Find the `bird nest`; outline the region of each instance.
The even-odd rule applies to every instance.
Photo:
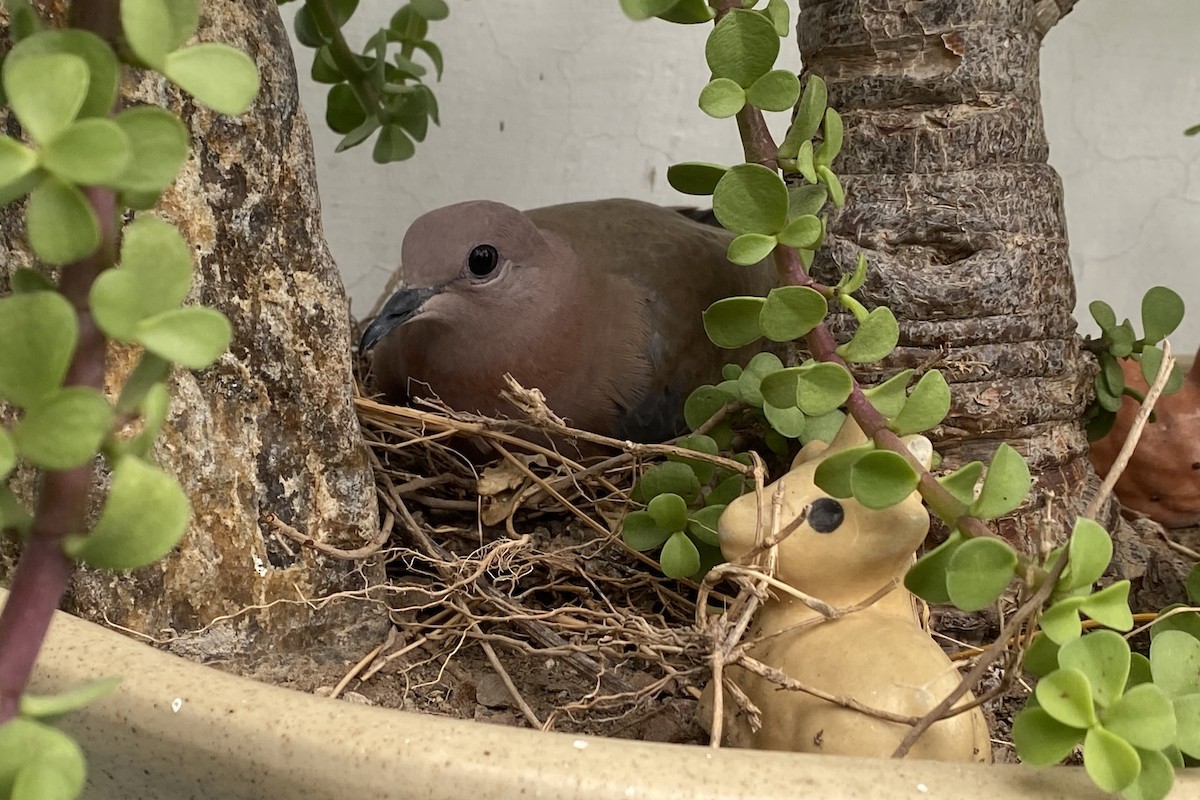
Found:
[[[383,517],[394,635],[355,675],[362,685],[383,670],[405,686],[405,706],[532,727],[667,741],[708,741],[695,720],[695,704],[712,675],[713,654],[729,629],[696,607],[744,608],[753,588],[738,603],[736,582],[698,584],[664,578],[654,560],[624,545],[618,524],[629,504],[629,494],[646,461],[685,451],[670,445],[635,445],[572,429],[551,414],[537,393],[512,384],[511,397],[524,412],[522,422],[461,414],[430,404],[417,408],[391,406],[361,397],[355,399],[375,473]],[[573,444],[605,454],[584,463]]]

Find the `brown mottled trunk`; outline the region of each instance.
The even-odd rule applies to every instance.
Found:
[[[948,468],[976,459],[987,461],[998,443],[1006,440],[1026,456],[1036,477],[1035,490],[1025,507],[1002,522],[1003,533],[1021,549],[1032,549],[1047,502],[1059,519],[1081,512],[1096,485],[1079,416],[1090,399],[1093,362],[1082,353],[1072,313],[1075,300],[1059,177],[1048,164],[1040,101],[1038,58],[1042,32],[1074,3],[1070,0],[947,0],[914,3],[909,0],[801,0],[798,41],[807,69],[826,78],[832,104],[846,119],[846,144],[837,164],[851,200],[831,224],[832,246],[814,268],[824,281],[851,267],[859,249],[868,255],[872,268],[864,293],[869,303],[890,305],[901,322],[900,348],[882,367],[862,371],[870,383],[903,367],[939,367],[954,388],[951,414],[933,435]],[[1056,523],[1049,531],[1060,538],[1065,526]]]
[[[238,118],[223,117],[200,107],[163,80],[151,76],[125,82],[124,101],[162,104],[179,113],[192,134],[192,155],[157,211],[176,224],[194,249],[198,271],[190,299],[217,307],[233,321],[232,347],[214,366],[198,373],[176,368],[171,380],[172,413],[154,454],[160,464],[179,478],[193,505],[193,522],[180,548],[158,563],[127,575],[78,570],[66,606],[87,619],[108,621],[156,637],[174,636],[173,649],[207,659],[278,652],[354,652],[387,625],[386,615],[367,614],[365,602],[344,601],[313,608],[301,602],[376,583],[382,578],[382,564],[361,565],[322,558],[293,544],[282,546],[259,520],[268,512],[316,540],[349,549],[361,547],[379,531],[373,483],[352,403],[347,306],[341,283],[322,236],[309,129],[299,106],[291,49],[274,1],[207,0],[198,37],[204,41],[224,41],[247,52],[258,64],[263,86],[253,109]],[[7,294],[10,270],[33,263],[21,241],[22,211],[13,205],[0,211],[0,294]],[[137,356],[126,348],[109,348],[109,385],[124,379]],[[45,17],[62,24],[63,2],[37,3]],[[27,469],[15,487],[28,497],[35,477]],[[9,135],[18,135],[14,121],[4,116],[0,124]]]

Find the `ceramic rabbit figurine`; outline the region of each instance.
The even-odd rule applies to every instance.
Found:
[[[811,624],[820,616],[801,601],[779,591],[766,601],[744,641],[760,639],[747,653],[799,681],[871,707],[909,716],[921,717],[959,684],[959,673],[918,622],[913,597],[900,585],[872,605],[838,619]],[[902,579],[929,528],[929,515],[915,493],[894,507],[872,511],[852,499],[829,498],[814,484],[814,473],[822,458],[867,440],[852,418],[848,418],[832,444],[815,442],[805,445],[782,480],[766,489],[768,498],[783,484],[783,525],[808,508],[807,521],[779,544],[777,578],[799,590],[841,609],[861,602],[894,580]],[[762,729],[752,734],[745,723],[733,719],[730,743],[765,749],[888,757],[909,730],[907,725],[880,720],[797,691],[791,691],[733,666],[728,674],[762,711]],[[992,754],[983,713],[976,709],[933,724],[910,750],[910,758],[989,763]],[[719,538],[724,555],[733,562],[755,548],[756,499],[752,492],[731,503],[719,520]],[[905,437],[911,452],[928,465],[933,450],[925,436]]]
[[[1200,525],[1200,372],[1194,362],[1180,391],[1159,398],[1155,406],[1155,421],[1146,426],[1127,468],[1116,483],[1115,492],[1124,506],[1145,514],[1169,528]],[[1125,396],[1112,429],[1105,437],[1091,444],[1090,458],[1100,475],[1107,474],[1127,436],[1138,409],[1138,402]],[[1125,359],[1122,363],[1126,384],[1143,391],[1147,389],[1139,362]]]

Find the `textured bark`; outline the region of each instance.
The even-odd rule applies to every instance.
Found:
[[[1023,508],[1000,524],[1005,535],[1023,550],[1033,548],[1047,502],[1059,520],[1079,513],[1096,487],[1079,418],[1089,399],[1093,364],[1081,351],[1071,312],[1075,301],[1059,178],[1047,164],[1038,79],[1039,32],[1033,0],[831,0],[801,0],[798,41],[807,69],[826,78],[832,104],[846,120],[846,143],[837,165],[851,201],[831,222],[832,245],[813,268],[818,278],[831,283],[865,250],[872,268],[864,293],[868,305],[887,304],[901,323],[900,348],[883,366],[862,370],[864,381],[875,382],[904,367],[937,366],[952,384],[953,402],[949,417],[932,433],[949,469],[973,459],[987,460],[1000,441],[1007,441],[1028,458],[1036,479],[1034,492]],[[1056,524],[1048,532],[1060,537],[1065,526]]]
[[[208,0],[198,39],[227,42],[249,53],[260,69],[263,85],[254,107],[242,117],[228,118],[203,109],[157,76],[133,76],[124,87],[124,102],[162,104],[179,113],[192,133],[192,155],[157,211],[176,224],[195,250],[198,274],[188,301],[214,306],[230,317],[235,333],[230,351],[205,372],[174,370],[172,412],[154,455],[165,469],[178,476],[194,507],[192,523],[181,547],[160,562],[126,576],[81,569],[74,580],[67,608],[85,617],[110,622],[158,637],[179,634],[171,647],[203,658],[325,648],[331,656],[386,627],[386,615],[367,615],[363,603],[332,603],[317,610],[299,601],[371,585],[382,578],[382,563],[366,567],[320,558],[294,547],[283,548],[258,521],[267,512],[318,540],[346,548],[360,547],[379,531],[373,482],[350,397],[349,321],[343,288],[322,236],[309,129],[299,106],[294,65],[283,25],[274,1]],[[33,263],[20,241],[22,211],[10,206],[0,218],[0,293],[6,292],[10,270]],[[111,347],[108,360],[109,386],[117,386],[137,361],[132,348]],[[42,13],[59,23],[63,19],[62,3],[44,3]],[[252,606],[262,607],[196,633],[217,618]],[[10,136],[19,133],[12,119],[3,121]],[[21,482],[28,493],[33,477],[25,473]]]

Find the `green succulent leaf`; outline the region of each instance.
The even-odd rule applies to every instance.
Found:
[[[1051,605],[1042,615],[1040,619],[1040,625],[1044,634],[1061,646],[1079,637],[1082,629],[1079,613],[1082,598],[1070,597],[1059,601]]]
[[[687,504],[682,497],[673,493],[665,493],[652,498],[647,505],[647,511],[658,525],[668,531],[674,532],[684,530],[688,521],[688,513]]]
[[[890,507],[906,499],[916,488],[920,476],[902,455],[884,449],[865,454],[854,462],[850,471],[850,483],[853,496],[860,503],[870,509],[882,509]]]
[[[227,318],[216,310],[204,307],[189,307],[165,311],[138,322],[136,340],[151,353],[190,369],[203,369],[214,361],[227,349],[232,337],[232,328]]]
[[[1130,322],[1126,320],[1106,332],[1111,341],[1110,353],[1119,358],[1126,358],[1132,354],[1137,337]]]
[[[669,166],[667,174],[668,183],[676,190],[684,194],[702,196],[712,194],[721,178],[727,171],[726,167],[715,164],[703,162],[686,162]]]
[[[1148,385],[1152,385],[1156,379],[1164,358],[1164,352],[1156,346],[1145,345],[1142,352],[1141,365],[1142,374]],[[1185,376],[1179,365],[1175,364],[1163,388],[1163,394],[1171,394],[1179,390],[1184,384]]]
[[[142,106],[123,110],[113,120],[124,132],[130,144],[131,157],[125,170],[116,183],[121,189],[130,191],[160,193],[173,182],[188,153],[188,131],[175,115],[165,109],[152,106]]]
[[[22,196],[33,187],[36,178],[35,173],[39,163],[38,153],[9,137],[0,135],[0,204],[9,202]]]
[[[814,153],[814,165],[819,166],[829,167],[840,152],[843,144],[844,132],[843,120],[834,108],[828,108],[825,113],[824,120],[824,139]]]
[[[181,539],[186,531],[190,515],[188,499],[176,480],[155,467],[135,457],[123,457],[114,466],[111,488],[100,516],[90,534],[69,536],[64,542],[64,549],[69,556],[97,568],[112,570],[130,570],[152,563],[167,554]]]
[[[713,118],[724,119],[736,115],[745,105],[747,101],[747,92],[735,82],[728,78],[714,78],[700,92],[698,103],[700,109]]]
[[[809,184],[800,186],[788,186],[789,203],[788,216],[789,222],[801,216],[816,216],[823,208],[828,198],[828,190],[822,185]]]
[[[339,83],[332,86],[327,94],[325,119],[328,127],[336,133],[347,134],[362,125],[367,117],[367,113],[359,101],[354,89],[347,83]]]
[[[71,737],[55,728],[35,720],[17,717],[0,726],[0,783],[13,800],[70,800],[82,794],[86,772],[84,755]]]
[[[983,462],[973,461],[944,476],[937,478],[938,482],[960,502],[968,507],[974,500],[974,492],[983,469]]]
[[[827,312],[827,302],[820,293],[808,287],[796,286],[783,286],[772,289],[768,294],[759,312],[759,327],[763,335],[773,341],[782,342],[795,340],[807,334],[823,321]]]
[[[814,481],[819,488],[831,496],[839,499],[853,496],[852,482],[852,468],[858,460],[876,449],[874,443],[870,442],[842,450],[822,459],[814,473]]]
[[[373,162],[381,164],[392,163],[405,160],[415,155],[415,146],[412,141],[401,126],[389,124],[382,126],[372,154]]]
[[[1027,495],[1031,484],[1031,478],[1027,464],[1017,451],[1005,443],[1001,443],[995,452],[986,474],[979,496],[971,505],[970,513],[977,518],[986,520],[1001,517],[1016,509]]]
[[[1166,630],[1151,639],[1150,658],[1154,683],[1172,698],[1177,698],[1187,695],[1200,694],[1200,641],[1186,633],[1175,630]]]
[[[688,465],[676,462],[666,462],[652,467],[646,471],[633,490],[632,498],[635,502],[648,503],[655,497],[663,494],[674,493],[682,497],[686,504],[690,504],[698,498],[700,491],[700,484],[694,472]]]
[[[1138,748],[1153,750],[1160,750],[1172,744],[1176,737],[1176,720],[1172,703],[1157,686],[1151,683],[1145,683],[1132,688],[1113,703],[1102,715],[1102,723],[1105,728]],[[1095,634],[1089,634],[1078,641],[1085,641]],[[1128,655],[1125,660],[1128,665]]]
[[[762,409],[765,417],[772,428],[782,436],[793,439],[798,439],[803,435],[807,427],[808,419],[802,410],[794,406],[788,407],[778,407],[765,400]]]
[[[744,94],[745,101],[756,107],[765,111],[778,112],[788,111],[795,106],[800,95],[800,82],[795,74],[786,70],[771,70],[757,79]]]
[[[1173,709],[1177,727],[1177,732],[1175,744],[1180,750],[1193,758],[1200,758],[1200,692],[1176,697],[1173,703]]]
[[[1149,343],[1157,342],[1168,336],[1177,329],[1184,316],[1184,302],[1178,294],[1167,287],[1156,286],[1146,291],[1141,304],[1141,315],[1144,339]]]
[[[796,390],[796,401],[802,411],[812,417],[819,417],[829,413],[845,403],[853,389],[853,380],[848,371],[839,364],[828,362],[815,362],[802,367]]]
[[[150,67],[159,70],[163,68],[167,55],[178,46],[176,26],[168,0],[122,0],[120,7],[121,22],[126,41],[140,60]]]
[[[905,369],[882,383],[872,387],[864,389],[864,394],[880,414],[889,419],[893,419],[901,412],[908,398],[906,391],[907,385],[914,373],[913,369]]]
[[[75,386],[62,389],[26,410],[25,415],[13,430],[12,437],[21,455],[36,466],[51,470],[67,470],[86,464],[91,460],[110,429],[113,419],[112,410],[101,392],[89,387]]]
[[[3,87],[9,103],[25,131],[34,142],[44,145],[58,136],[72,124],[82,108],[88,93],[89,75],[87,62],[79,56],[67,53],[34,53],[21,58],[5,60],[3,70]]]
[[[1060,576],[1056,590],[1063,592],[1069,592],[1086,586],[1090,586],[1101,577],[1111,560],[1113,552],[1112,540],[1102,526],[1090,519],[1079,516],[1076,520],[1072,530],[1067,566]]]
[[[1084,746],[1084,766],[1089,776],[1098,787],[1107,792],[1119,792],[1134,782],[1141,768],[1141,763],[1137,753],[1133,746],[1117,735],[1098,725],[1089,729],[1085,737]]]
[[[56,177],[48,176],[31,192],[26,209],[26,234],[30,245],[37,256],[51,265],[61,265],[82,259],[94,252],[100,242],[99,222],[86,198],[79,188]]]
[[[787,222],[788,200],[787,186],[777,172],[762,165],[743,163],[730,168],[717,184],[713,196],[713,211],[719,222],[727,229],[737,234],[756,233],[773,236],[783,229]]]
[[[715,456],[719,453],[719,447],[712,437],[705,435],[694,435],[681,439],[676,443],[678,447]],[[698,480],[702,483],[707,483],[711,477],[716,466],[710,462],[698,459],[673,455],[668,457],[671,460],[686,464],[696,473]]]
[[[1042,635],[1035,637],[1025,653],[1021,663],[1022,668],[1039,678],[1049,674],[1059,668],[1058,657],[1061,647],[1048,636]]]
[[[1079,609],[1096,622],[1114,629],[1127,631],[1132,629],[1134,621],[1129,606],[1129,597],[1130,584],[1126,579],[1112,584],[1102,590],[1083,598]]]
[[[730,242],[727,252],[727,257],[730,262],[742,266],[753,266],[769,256],[774,249],[777,243],[776,237],[769,235],[749,233],[739,235]]]
[[[1059,651],[1058,660],[1060,667],[1077,669],[1088,677],[1095,702],[1102,707],[1112,706],[1121,696],[1128,677],[1130,661],[1130,649],[1123,637],[1112,631],[1098,630],[1067,643]],[[1166,747],[1167,742],[1158,747]]]
[[[941,604],[950,602],[950,596],[947,589],[946,574],[952,557],[964,540],[961,532],[954,530],[945,541],[919,558],[905,575],[904,584],[909,591],[931,604]]]
[[[950,409],[951,397],[949,386],[941,372],[935,369],[924,374],[912,390],[902,410],[889,427],[900,436],[921,432],[933,427],[942,421]]]
[[[1090,728],[1098,722],[1095,711],[1091,687],[1085,674],[1075,669],[1060,669],[1039,680],[1035,693],[1040,707],[1062,724],[1077,728]]]
[[[809,417],[806,421],[805,428],[800,438],[802,443],[806,444],[812,441],[822,441],[831,444],[848,416],[842,410],[836,410],[828,413],[814,417]]]
[[[640,21],[655,17],[670,10],[679,0],[620,0],[620,6],[622,10],[631,20]]]
[[[1137,753],[1140,761],[1140,771],[1135,781],[1122,791],[1122,797],[1126,800],[1162,800],[1169,794],[1174,782],[1175,772],[1170,759],[1161,751],[1138,749]]]
[[[660,19],[680,24],[695,24],[709,22],[715,17],[715,13],[706,0],[679,0],[667,11],[657,15]]]
[[[1040,707],[1028,707],[1020,712],[1014,720],[1012,731],[1013,742],[1022,761],[1033,766],[1049,766],[1060,762],[1070,755],[1084,737],[1085,731],[1080,728],[1062,724]]]
[[[20,407],[28,408],[39,404],[49,395],[56,391],[64,378],[76,345],[78,328],[75,313],[69,302],[57,292],[37,292],[0,298],[0,342],[4,343],[6,353],[0,360],[0,397]]]
[[[20,697],[19,711],[22,717],[46,721],[52,723],[59,718],[71,712],[78,710],[110,693],[121,681],[121,677],[111,676],[88,681],[56,695],[39,695],[25,694]]]
[[[854,363],[870,363],[882,359],[894,349],[899,339],[899,326],[892,311],[884,305],[871,310],[865,319],[861,321],[850,341],[838,346],[836,352],[845,360]]]
[[[65,181],[82,185],[112,185],[128,166],[132,157],[131,143],[122,128],[114,121],[104,118],[89,118],[74,123],[43,146],[41,154],[42,165],[50,172]]]
[[[660,562],[664,575],[673,579],[680,579],[690,577],[696,574],[700,566],[700,554],[695,544],[686,533],[679,531],[672,534],[664,544],[660,556]]]
[[[1106,331],[1116,326],[1117,322],[1115,312],[1109,304],[1100,300],[1090,302],[1088,307],[1090,313],[1102,331]]]
[[[752,343],[762,336],[760,321],[760,314],[765,301],[763,297],[731,297],[716,302],[703,313],[704,328],[710,340],[719,347],[730,349],[736,349]]]
[[[947,589],[951,602],[964,611],[976,611],[989,605],[1001,595],[1012,579],[1017,560],[1016,552],[1006,543],[998,539],[980,537],[963,542],[955,551],[948,564],[946,578]]]
[[[657,549],[670,537],[671,531],[660,526],[649,512],[639,510],[627,513],[622,526],[622,537],[624,542],[633,549],[644,552]]]
[[[687,529],[689,535],[695,539],[713,546],[719,546],[718,527],[718,520],[726,507],[723,503],[714,505],[708,505],[692,514],[688,522]]]
[[[706,61],[714,77],[731,79],[746,89],[771,69],[779,53],[780,42],[771,20],[759,13],[735,8],[714,27],[707,40],[705,50]]]
[[[692,392],[684,403],[684,419],[690,430],[698,429],[723,407],[728,403],[737,399],[733,394],[711,385],[702,385]]]
[[[779,149],[779,157],[787,159],[796,158],[802,143],[808,141],[811,149],[811,140],[818,130],[823,120],[827,106],[827,88],[823,79],[818,75],[810,74],[804,88],[797,111]],[[815,177],[809,180],[811,184],[816,182]]]
[[[432,21],[438,21],[446,19],[449,14],[449,6],[442,0],[410,0],[411,5],[415,11],[427,20]],[[677,0],[672,0],[672,2],[677,2]]]
[[[191,249],[173,225],[155,216],[141,215],[124,230],[119,268],[102,272],[93,285],[89,300],[91,309],[100,328],[110,337],[123,342],[133,342],[139,335],[142,323],[160,314],[177,308],[187,294],[191,281],[192,259]]]
[[[129,439],[119,443],[115,450],[121,455],[130,455],[146,459],[166,419],[170,406],[170,393],[165,384],[159,383],[149,387],[139,405],[142,418],[142,428],[140,432]]]
[[[778,235],[778,240],[787,246],[804,249],[815,249],[822,241],[824,234],[824,226],[818,217],[807,214],[792,218]],[[807,188],[819,188],[817,187],[803,187]]]
[[[230,46],[218,43],[204,43],[177,50],[167,55],[161,69],[163,74],[202,103],[221,114],[236,115],[243,113],[249,108],[258,91],[259,83],[258,71],[253,62],[246,54]]]
[[[760,407],[764,401],[761,389],[761,382],[768,376],[782,369],[782,364],[779,358],[771,353],[766,352],[756,354],[746,366],[739,377],[737,383],[739,394],[743,401],[753,406]]]
[[[842,208],[845,204],[845,195],[844,190],[837,176],[825,164],[815,164],[815,171],[817,178],[820,182],[825,184],[828,188],[830,200],[836,208]],[[814,163],[817,156],[817,154],[814,154]]]
[[[814,151],[812,141],[810,140],[805,140],[799,146],[796,157],[796,164],[797,170],[809,183],[814,185],[818,183],[818,177],[813,160]]]

